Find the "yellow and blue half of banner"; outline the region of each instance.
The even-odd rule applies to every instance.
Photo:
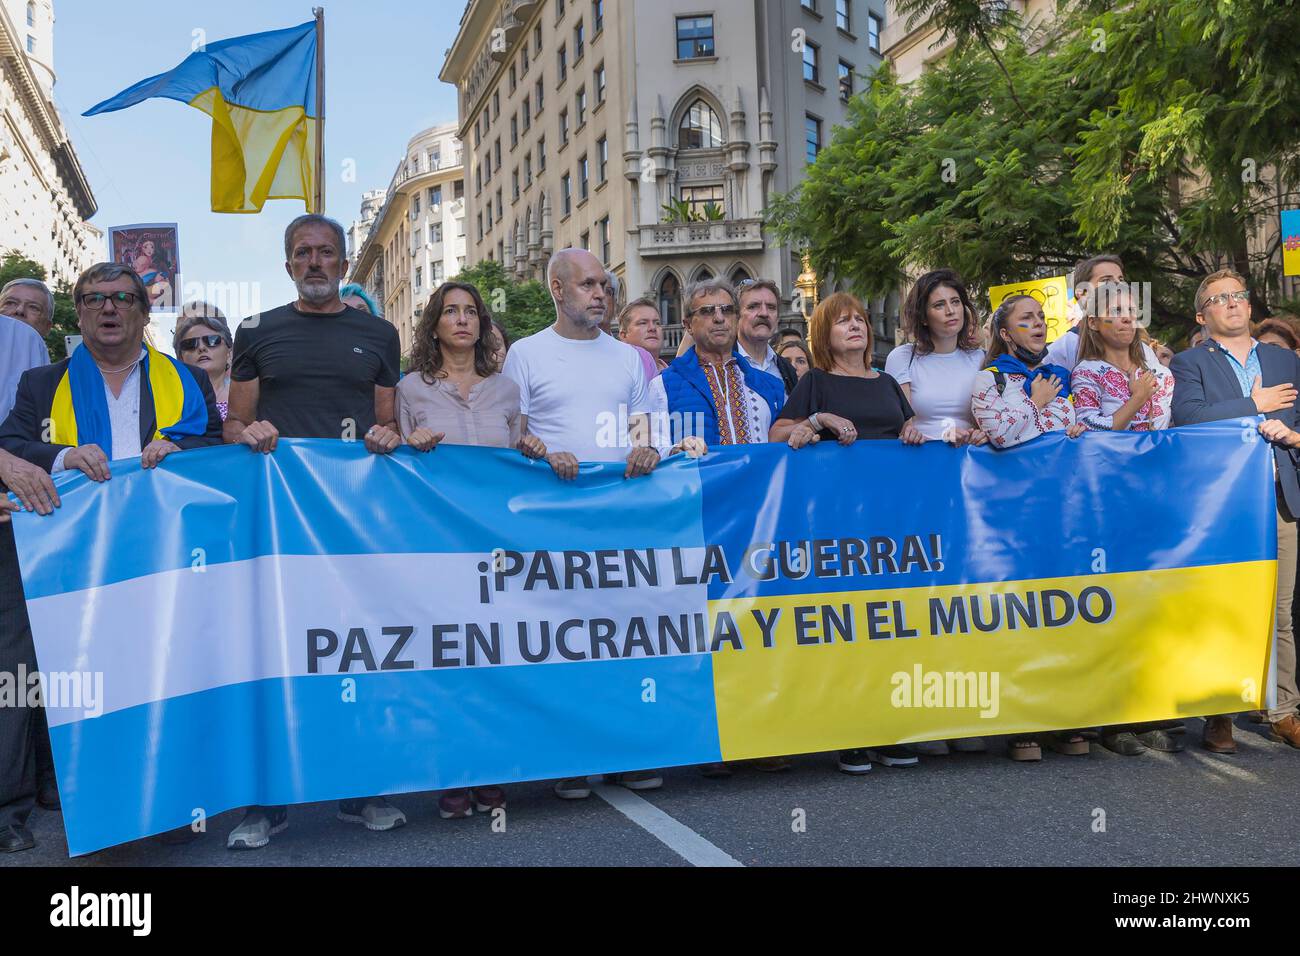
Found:
[[[315,20],[291,28],[226,39],[196,50],[174,69],[143,80],[86,111],[86,116],[123,109],[154,97],[175,99],[201,110],[212,118],[211,153],[211,203],[213,212],[257,213],[268,199],[298,198],[312,206],[318,172],[315,168],[316,142],[321,133],[316,95],[317,41]]]
[[[121,460],[104,486],[75,473],[57,476],[63,506],[50,516],[12,516],[71,851],[79,854],[190,823],[193,809],[287,804],[949,738],[1018,734],[1254,710],[1272,697],[1272,623],[1276,583],[1276,511],[1271,453],[1251,418],[1149,433],[1050,434],[1008,451],[875,441],[792,450],[781,443],[721,448],[696,461],[670,457],[648,477],[626,481],[621,465],[585,463],[572,483],[511,451],[452,446],[373,457],[356,442],[284,439],[271,456],[229,446],[176,453],[150,472]]]

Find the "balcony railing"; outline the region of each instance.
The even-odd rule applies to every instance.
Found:
[[[765,245],[762,230],[762,219],[746,219],[742,220],[725,220],[697,223],[667,223],[641,226],[638,251],[644,256],[701,255],[713,252],[724,253],[762,251]]]

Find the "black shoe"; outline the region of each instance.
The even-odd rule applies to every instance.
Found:
[[[0,827],[0,852],[17,852],[31,849],[35,847],[35,841],[30,831],[26,826],[19,824]]]
[[[1138,740],[1151,750],[1168,753],[1174,753],[1181,752],[1185,746],[1167,730],[1159,728],[1156,728],[1136,734]]]
[[[39,785],[36,799],[37,805],[46,810],[53,811],[61,811],[61,803],[57,783],[53,777]]]
[[[1130,731],[1121,731],[1116,733],[1103,733],[1101,737],[1101,743],[1107,749],[1119,755],[1130,756],[1140,755],[1145,752],[1147,748],[1141,740]]]
[[[871,756],[868,750],[864,748],[840,751],[838,757],[838,769],[846,774],[859,775],[870,772],[872,768],[871,761]]]

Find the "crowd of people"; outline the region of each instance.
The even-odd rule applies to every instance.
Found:
[[[861,300],[839,291],[817,304],[806,334],[779,328],[781,290],[771,279],[698,281],[684,293],[685,336],[676,358],[665,362],[659,306],[644,297],[621,305],[617,279],[586,249],[560,249],[548,262],[546,280],[556,308],[554,324],[514,343],[473,284],[441,283],[422,312],[405,372],[397,333],[362,288],[339,286],[346,269],[344,229],[323,215],[305,215],[291,222],[284,236],[285,265],[298,299],[231,328],[219,309],[198,301],[181,309],[170,357],[145,338],[152,300],[140,275],[126,264],[100,263],[83,272],[72,291],[84,345],[52,365],[43,342],[53,314],[53,296],[37,279],[17,279],[0,290],[0,481],[7,490],[0,526],[0,670],[37,669],[9,513],[22,508],[47,515],[61,504],[50,475],[76,470],[96,482],[110,481],[115,462],[138,457],[146,470],[185,450],[226,443],[273,455],[280,437],[360,440],[371,454],[387,455],[404,446],[427,455],[444,443],[513,449],[572,482],[585,462],[621,462],[627,480],[645,476],[672,455],[699,457],[722,446],[782,441],[795,451],[823,441],[846,446],[867,439],[1011,448],[1053,431],[1077,440],[1088,431],[1148,431],[1207,421],[1265,415],[1257,430],[1273,447],[1276,465],[1279,581],[1295,581],[1300,487],[1296,404],[1300,345],[1295,327],[1275,317],[1254,326],[1247,280],[1228,269],[1206,276],[1194,298],[1201,340],[1178,354],[1147,335],[1119,257],[1099,254],[1074,270],[1075,325],[1050,343],[1042,305],[1030,295],[1010,295],[982,322],[962,277],[947,268],[920,275],[902,305],[905,339],[876,370],[872,320]],[[46,725],[40,708],[0,708],[0,852],[34,846],[27,820],[34,806],[59,807]],[[1017,761],[1039,760],[1043,744],[1063,754],[1086,754],[1093,739],[1117,754],[1181,750],[1180,722],[1063,731],[1008,741],[1007,754]],[[1291,747],[1300,747],[1291,586],[1276,589],[1277,706],[1251,715]],[[843,750],[838,769],[850,774],[988,747],[982,738]],[[226,841],[231,849],[261,848],[288,825],[288,807],[250,807]],[[383,796],[341,800],[338,817],[379,832],[403,825],[407,817]],[[438,813],[452,819],[506,806],[501,785],[442,792]],[[1234,753],[1233,715],[1207,717],[1201,744],[1215,753]],[[660,787],[658,770],[635,769],[608,775],[608,781],[637,791]],[[556,781],[553,792],[565,800],[590,796],[587,777]],[[753,763],[760,771],[782,771],[790,760],[777,755]],[[706,776],[728,777],[732,764],[701,766]],[[187,827],[167,838],[193,838]]]

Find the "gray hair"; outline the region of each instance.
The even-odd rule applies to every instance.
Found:
[[[687,287],[684,298],[686,318],[693,314],[696,299],[707,295],[720,294],[726,294],[731,300],[733,306],[739,311],[739,303],[735,289],[729,281],[720,277],[716,277],[695,281]]]
[[[223,313],[217,307],[201,301],[193,301],[182,306],[173,336],[173,351],[179,355],[179,344],[195,326],[203,326],[222,336],[228,348],[233,348],[233,337]]]
[[[146,316],[150,314],[152,304],[148,291],[138,273],[128,266],[114,262],[102,262],[93,265],[80,274],[74,286],[73,293],[74,303],[79,305],[83,289],[88,283],[109,282],[114,281],[124,276],[131,280],[135,293]]]
[[[39,279],[31,278],[18,278],[10,281],[0,288],[0,300],[15,286],[30,286],[40,289],[46,297],[46,318],[52,319],[54,310],[54,297],[48,286]]]
[[[315,225],[321,225],[330,228],[335,234],[338,253],[340,257],[345,259],[347,255],[346,233],[340,223],[328,217],[318,214],[304,214],[294,219],[287,227],[284,236],[284,244],[286,261],[291,261],[294,236],[298,230],[306,226]]]

